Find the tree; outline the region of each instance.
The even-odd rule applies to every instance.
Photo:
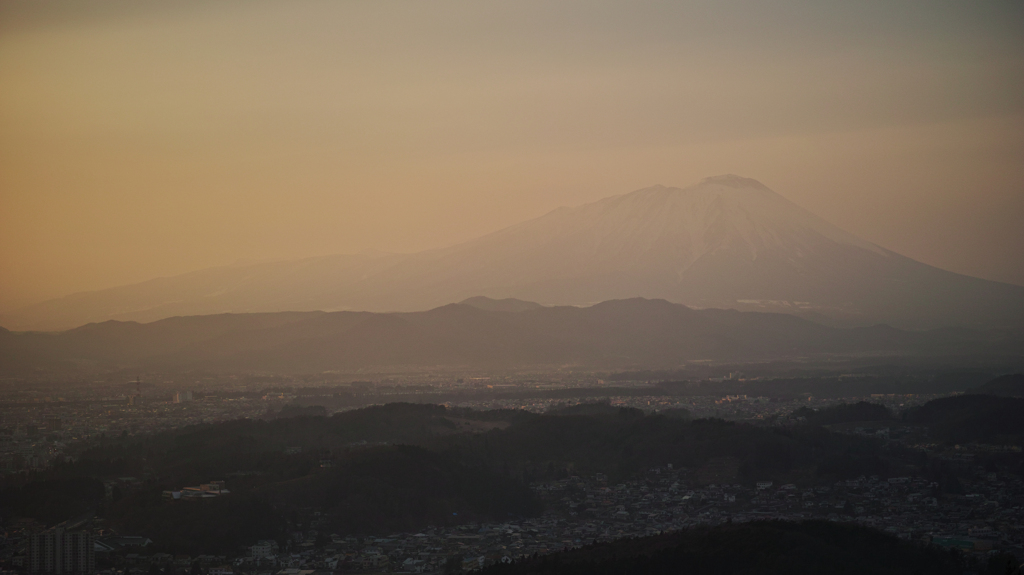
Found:
[[[462,565],[463,561],[462,557],[456,556],[449,556],[446,561],[443,572],[446,574],[454,574],[462,572]]]

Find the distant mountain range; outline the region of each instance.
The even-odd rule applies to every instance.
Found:
[[[139,367],[152,369],[295,373],[372,368],[574,366],[603,368],[674,367],[693,360],[737,360],[835,355],[880,354],[943,356],[1024,356],[1024,333],[1001,330],[979,331],[960,328],[913,332],[882,326],[859,328],[832,328],[786,314],[710,309],[698,310],[661,300],[635,299],[610,301],[587,307],[545,307],[534,304],[474,298],[465,303],[452,304],[423,312],[395,313],[347,312],[293,312],[176,317],[149,323],[107,321],[57,333],[0,331],[0,373],[23,373],[41,369],[82,368],[109,369]]]
[[[204,314],[323,310],[422,311],[474,296],[528,300],[548,305],[588,305],[606,300],[639,297],[661,299],[694,307],[787,312],[834,325],[869,325],[880,323],[915,329],[947,326],[1014,327],[1024,326],[1024,287],[983,280],[948,272],[913,260],[857,238],[788,201],[755,180],[729,175],[710,178],[687,188],[652,187],[573,208],[560,208],[543,216],[450,248],[404,255],[388,254],[345,255],[222,267],[43,302],[0,317],[0,324],[10,329],[58,330],[111,319],[141,321]]]

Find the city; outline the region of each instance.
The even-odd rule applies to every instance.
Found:
[[[31,541],[55,529],[71,534],[87,534],[95,550],[85,560],[89,571],[111,574],[187,573],[212,575],[332,572],[372,573],[385,572],[436,573],[472,570],[598,543],[676,532],[692,528],[762,521],[829,521],[867,526],[915,543],[959,551],[979,562],[992,555],[1024,557],[1024,481],[1017,471],[993,464],[1003,455],[1020,462],[1021,445],[945,444],[928,438],[928,430],[897,419],[830,424],[831,432],[864,438],[902,459],[915,458],[955,470],[951,485],[917,475],[862,475],[830,483],[809,475],[799,483],[741,480],[740,458],[713,457],[695,469],[664,464],[614,479],[603,473],[576,476],[570,468],[556,472],[561,478],[529,482],[529,487],[543,503],[543,514],[502,522],[452,520],[414,532],[372,533],[333,533],[327,508],[294,508],[281,540],[258,540],[227,554],[189,554],[152,551],[159,543],[138,533],[119,532],[90,510],[80,517],[68,517],[56,528],[31,520],[7,521],[0,559],[8,570],[29,569],[34,554]],[[742,394],[672,396],[646,381],[617,381],[614,387],[590,374],[563,376],[538,385],[536,374],[481,380],[411,375],[350,383],[340,413],[414,397],[450,397],[447,407],[461,413],[613,413],[621,409],[690,420],[722,420],[779,430],[805,425],[806,415],[866,402],[886,413],[899,413],[947,395],[873,394],[863,397],[752,397]],[[303,381],[275,382],[256,389],[233,388],[216,393],[152,392],[148,398],[133,393],[119,399],[82,395],[53,402],[22,402],[3,408],[2,462],[7,481],[76,460],[79,454],[112,438],[142,437],[163,431],[244,419],[273,420],[280,418],[331,416],[317,401],[338,400],[340,385],[310,386]],[[205,505],[196,498],[231,497],[232,477],[210,477],[200,486],[175,485],[163,491],[164,505]],[[103,497],[108,503],[144,489],[159,477],[105,477]],[[485,434],[508,423],[479,421],[465,415],[455,420],[460,433]],[[372,449],[390,442],[365,440],[350,444],[347,450]],[[302,454],[302,447],[284,447],[285,453]],[[627,389],[632,395],[598,395]],[[331,455],[319,463],[330,472]],[[503,397],[511,389],[526,397]],[[703,385],[722,384],[722,377]]]

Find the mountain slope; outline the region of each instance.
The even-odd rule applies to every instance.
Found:
[[[968,391],[971,394],[982,394],[1006,397],[1024,398],[1024,374],[1017,373],[998,377]]]
[[[1024,325],[1024,287],[992,282],[940,270],[865,242],[800,208],[753,179],[720,175],[683,189],[657,186],[573,208],[565,208],[456,246],[408,255],[342,256],[214,269],[45,302],[0,317],[0,324],[12,329],[62,329],[105,319],[148,321],[172,316],[210,313],[325,310],[414,311],[476,296],[525,299],[548,305],[583,305],[599,301],[637,297],[660,298],[690,306],[789,312],[864,326],[882,322],[902,327],[926,328],[950,325],[991,327]]]
[[[471,293],[497,297],[516,297],[544,303],[578,304],[629,297],[661,298],[692,306],[815,313],[864,325],[882,322],[905,327],[935,327],[945,325],[1020,325],[1024,320],[1024,287],[995,283],[942,271],[867,243],[814,216],[753,180],[724,175],[684,189],[657,186],[575,208],[566,208],[462,245],[428,254],[383,273],[392,286],[415,282],[420,292],[440,302],[444,293]]]
[[[424,312],[398,313],[343,312],[286,312],[274,314],[230,314],[171,318],[147,324],[109,321],[58,333],[16,333],[0,330],[0,373],[11,374],[79,366],[103,369],[126,367],[227,371],[312,372],[390,367],[507,367],[568,365],[615,368],[670,368],[692,360],[711,359],[734,360],[850,354],[955,355],[1018,357],[1024,354],[1024,338],[1019,334],[967,330],[903,331],[883,326],[847,329],[827,327],[789,315],[714,309],[697,310],[663,300],[632,299],[606,302],[589,307],[544,307],[522,311],[490,311],[456,303]]]
[[[475,296],[459,302],[459,303],[487,311],[501,311],[516,312],[532,310],[542,308],[543,306],[534,302],[525,301],[513,298],[509,298],[498,300],[482,296]]]

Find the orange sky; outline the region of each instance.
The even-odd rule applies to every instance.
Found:
[[[6,2],[0,3],[0,310],[58,296],[248,259],[274,259],[366,250],[412,251],[455,243],[548,211],[655,184],[684,186],[709,175],[731,172],[758,179],[783,195],[863,238],[941,268],[1024,285],[1024,27],[1022,2],[728,2],[517,1],[513,2]]]

